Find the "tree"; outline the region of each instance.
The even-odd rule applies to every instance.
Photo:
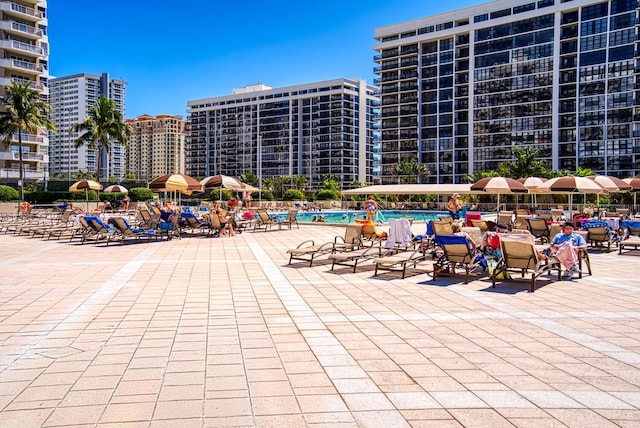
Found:
[[[550,171],[545,162],[539,159],[540,154],[539,151],[527,146],[522,147],[514,147],[513,150],[514,160],[501,163],[498,168],[498,171],[501,176],[508,177],[516,179],[536,176],[537,177],[545,177],[550,175]]]
[[[86,144],[90,150],[97,150],[97,163],[96,172],[98,181],[100,181],[101,165],[101,156],[104,148],[109,158],[111,142],[115,141],[127,146],[128,144],[128,139],[131,134],[131,128],[123,120],[122,114],[118,110],[114,101],[101,95],[96,104],[89,109],[88,115],[83,122],[76,124],[72,127],[72,132],[84,132],[75,140],[76,148]]]
[[[18,82],[14,81],[6,89],[6,95],[0,99],[0,106],[5,108],[0,114],[0,135],[5,146],[10,146],[15,134],[17,134],[18,140],[19,166],[19,200],[24,201],[24,182],[22,132],[35,134],[39,131],[55,131],[56,127],[50,119],[49,115],[51,108],[49,104],[41,99],[41,93],[30,87],[31,82]]]
[[[239,176],[240,181],[244,183],[255,187],[259,187],[258,179],[257,175],[254,174],[250,172],[245,172]]]
[[[417,158],[403,158],[400,162],[394,163],[391,167],[391,174],[397,178],[398,178],[399,183],[404,184],[416,183],[429,176],[430,172],[424,164],[419,163]]]
[[[490,171],[475,171],[472,173],[465,176],[467,182],[472,184],[478,181],[483,178],[499,176],[497,172],[493,170],[488,170]]]

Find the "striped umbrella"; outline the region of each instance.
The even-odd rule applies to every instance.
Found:
[[[204,188],[220,188],[220,198],[221,200],[222,188],[230,189],[234,191],[251,192],[259,192],[260,189],[247,184],[233,177],[228,176],[224,175],[216,175],[214,176],[210,176],[200,181]]]
[[[160,192],[180,191],[186,193],[203,192],[203,186],[195,179],[187,175],[181,174],[166,174],[153,180],[148,184],[148,188]]]
[[[128,193],[128,189],[125,187],[121,185],[115,184],[116,185],[111,185],[107,187],[102,191],[106,192],[123,193]]]
[[[630,192],[633,192],[634,200],[634,211],[638,212],[637,211],[637,193],[640,192],[640,178],[632,177],[631,178],[627,178],[623,179],[623,181],[631,186],[631,188]]]
[[[537,193],[538,187],[548,180],[547,178],[535,177],[527,177],[525,178],[521,178],[517,180],[521,183],[528,189],[529,193],[532,193],[532,201],[534,206],[538,205],[535,199],[535,193]]]
[[[500,194],[521,193],[528,193],[528,189],[521,183],[515,179],[504,177],[486,177],[471,185],[470,190],[473,191],[480,191],[488,193],[497,194],[498,212],[500,211]]]
[[[554,178],[547,181],[537,188],[538,192],[552,192],[568,194],[569,196],[569,210],[572,211],[572,197],[574,193],[603,194],[607,192],[601,185],[587,177],[573,176],[563,176]]]
[[[86,203],[87,211],[89,210],[88,195],[88,190],[93,190],[98,191],[102,190],[103,186],[99,183],[92,180],[84,179],[79,181],[72,184],[69,189],[70,192],[85,192],[86,198]]]
[[[598,176],[590,176],[589,178],[593,180],[609,192],[624,192],[632,190],[632,186],[621,179],[611,176],[596,175]]]

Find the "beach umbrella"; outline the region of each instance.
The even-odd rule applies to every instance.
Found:
[[[607,192],[601,185],[587,177],[573,176],[563,176],[554,178],[547,181],[537,188],[537,192],[551,192],[569,194],[569,210],[572,211],[572,196],[576,193],[603,194]]]
[[[83,179],[72,184],[69,188],[69,192],[85,192],[86,198],[86,202],[87,210],[88,212],[88,191],[91,190],[100,191],[104,187],[99,183],[93,180]]]
[[[589,178],[597,183],[607,191],[610,192],[626,192],[632,190],[632,186],[621,179],[616,177],[610,176],[597,175],[588,177]]]
[[[523,193],[528,193],[528,189],[521,183],[515,179],[504,177],[486,177],[472,184],[470,188],[471,191],[480,191],[497,195],[497,212],[500,212],[500,194]]]
[[[537,193],[537,188],[549,179],[538,177],[527,177],[525,178],[521,178],[517,180],[525,186],[532,195],[532,200],[535,207],[537,204],[535,201],[535,193]]]
[[[125,193],[128,193],[128,189],[125,187],[121,185],[115,184],[116,185],[111,185],[103,189],[104,192]]]
[[[220,188],[220,200],[221,196],[222,188],[230,189],[231,190],[241,192],[259,192],[260,189],[247,184],[233,177],[228,176],[224,175],[216,175],[207,177],[200,181],[204,188]]]
[[[593,180],[599,184],[608,192],[626,192],[631,190],[631,185],[616,177],[611,176],[598,175],[587,177]],[[597,197],[597,205],[599,210],[599,194]]]
[[[148,183],[148,188],[152,190],[164,192],[178,191],[185,192],[203,192],[203,186],[195,178],[182,174],[166,174],[155,179]]]
[[[183,174],[166,174],[155,179],[148,183],[148,188],[158,192],[174,192],[178,191],[187,195],[191,195],[194,193],[200,193],[204,191],[203,186],[193,177]]]
[[[640,178],[630,177],[632,178],[627,178],[623,179],[623,181],[631,186],[631,188],[630,192],[632,192],[634,197],[634,211],[638,212],[637,211],[637,202],[636,197],[638,192],[640,192]]]

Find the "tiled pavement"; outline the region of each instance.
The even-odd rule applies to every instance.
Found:
[[[324,242],[343,231],[328,226],[302,226],[300,230],[250,233],[224,238],[197,238],[107,247],[56,242],[6,235],[0,237],[0,427],[70,426],[195,427],[208,426],[339,427],[465,426],[574,427],[640,426],[640,254],[591,254],[594,276],[563,282],[543,281],[536,293],[528,293],[526,283],[505,283],[492,290],[485,276],[464,285],[461,277],[440,277],[436,280],[415,270],[403,281],[396,272],[373,276],[372,264],[363,264],[354,275],[348,267],[335,270],[321,260],[311,268],[302,263],[287,264],[286,250],[309,238]]]

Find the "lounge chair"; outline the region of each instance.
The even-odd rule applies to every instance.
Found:
[[[539,257],[534,245],[535,241],[533,235],[521,234],[505,234],[500,236],[501,257],[491,274],[492,288],[494,288],[499,276],[506,276],[508,271],[519,271],[524,279],[525,274],[531,272],[531,284],[530,291],[534,293],[537,278],[550,272],[557,270],[557,279],[561,281],[561,263],[556,259],[544,259]]]
[[[480,229],[481,233],[484,233],[489,230],[489,226],[485,220],[482,220],[470,219],[471,224],[473,227],[477,227]]]
[[[254,231],[259,229],[264,228],[265,232],[273,226],[276,222],[273,217],[269,216],[268,212],[266,210],[259,208],[256,212],[256,216],[257,216],[256,220],[254,224]]]
[[[510,231],[513,225],[513,213],[511,212],[507,212],[503,211],[498,214],[497,220],[497,224],[499,225],[503,225],[507,227]]]
[[[412,264],[414,269],[418,263],[426,260],[428,252],[421,248],[417,249],[398,252],[389,252],[381,257],[374,259],[375,269],[374,276],[377,276],[379,270],[398,271],[402,271],[402,278],[405,279],[407,266]]]
[[[85,216],[84,219],[89,229],[89,233],[83,233],[82,236],[81,245],[89,241],[93,241],[97,242],[104,239],[108,239],[113,234],[115,229],[110,229],[99,217],[95,216]]]
[[[552,209],[551,211],[550,209],[552,220],[553,221],[560,221],[564,215],[564,213],[562,209]]]
[[[581,225],[588,231],[587,239],[588,243],[593,247],[598,247],[603,248],[606,244],[607,251],[611,251],[611,245],[612,239],[610,231],[608,225],[604,222],[585,222]]]
[[[636,236],[631,236],[627,239],[623,240],[619,242],[618,251],[619,254],[623,254],[622,253],[624,249],[628,249],[630,250],[632,246],[634,250],[638,250],[640,246],[640,237]]]
[[[462,266],[465,270],[465,285],[469,280],[469,273],[482,265],[476,259],[472,243],[468,240],[467,236],[449,235],[436,235],[435,240],[437,246],[441,249],[443,254],[438,258],[434,264],[434,269],[433,273],[434,281],[439,273],[448,271],[452,274],[456,265]]]
[[[359,262],[381,257],[383,253],[381,245],[374,245],[376,246],[364,247],[350,251],[340,252],[333,253],[329,255],[329,259],[332,260],[332,265],[331,270],[334,270],[335,265],[339,265],[353,267],[353,273],[355,273]]]
[[[542,245],[546,242],[550,242],[550,230],[546,220],[541,218],[526,218],[527,225],[527,229],[536,239],[540,239]]]
[[[450,222],[438,221],[432,221],[432,225],[433,229],[435,235],[453,235],[452,223]]]
[[[180,228],[180,232],[182,233],[186,231],[189,231],[191,235],[195,234],[197,232],[202,235],[207,235],[211,234],[212,230],[211,223],[207,221],[201,221],[192,213],[182,213],[180,216],[182,220],[182,225]],[[208,217],[209,221],[210,219],[212,216]]]
[[[280,228],[285,227],[283,226],[288,226],[290,230],[291,230],[294,223],[299,230],[299,224],[297,218],[297,210],[293,209],[295,210],[288,210],[287,218],[278,224]]]
[[[133,229],[130,226],[123,217],[111,217],[107,222],[115,227],[115,233],[108,236],[107,243],[107,247],[111,241],[116,239],[120,241],[120,244],[123,244],[125,240],[131,239],[138,240],[142,238],[149,240],[158,236],[155,230]]]
[[[294,260],[308,261],[311,268],[315,257],[323,254],[334,253],[340,251],[351,251],[363,247],[361,236],[362,224],[348,224],[345,229],[345,233],[344,237],[336,236],[333,241],[320,244],[316,244],[313,240],[304,241],[295,248],[286,251],[290,255],[289,264]]]

